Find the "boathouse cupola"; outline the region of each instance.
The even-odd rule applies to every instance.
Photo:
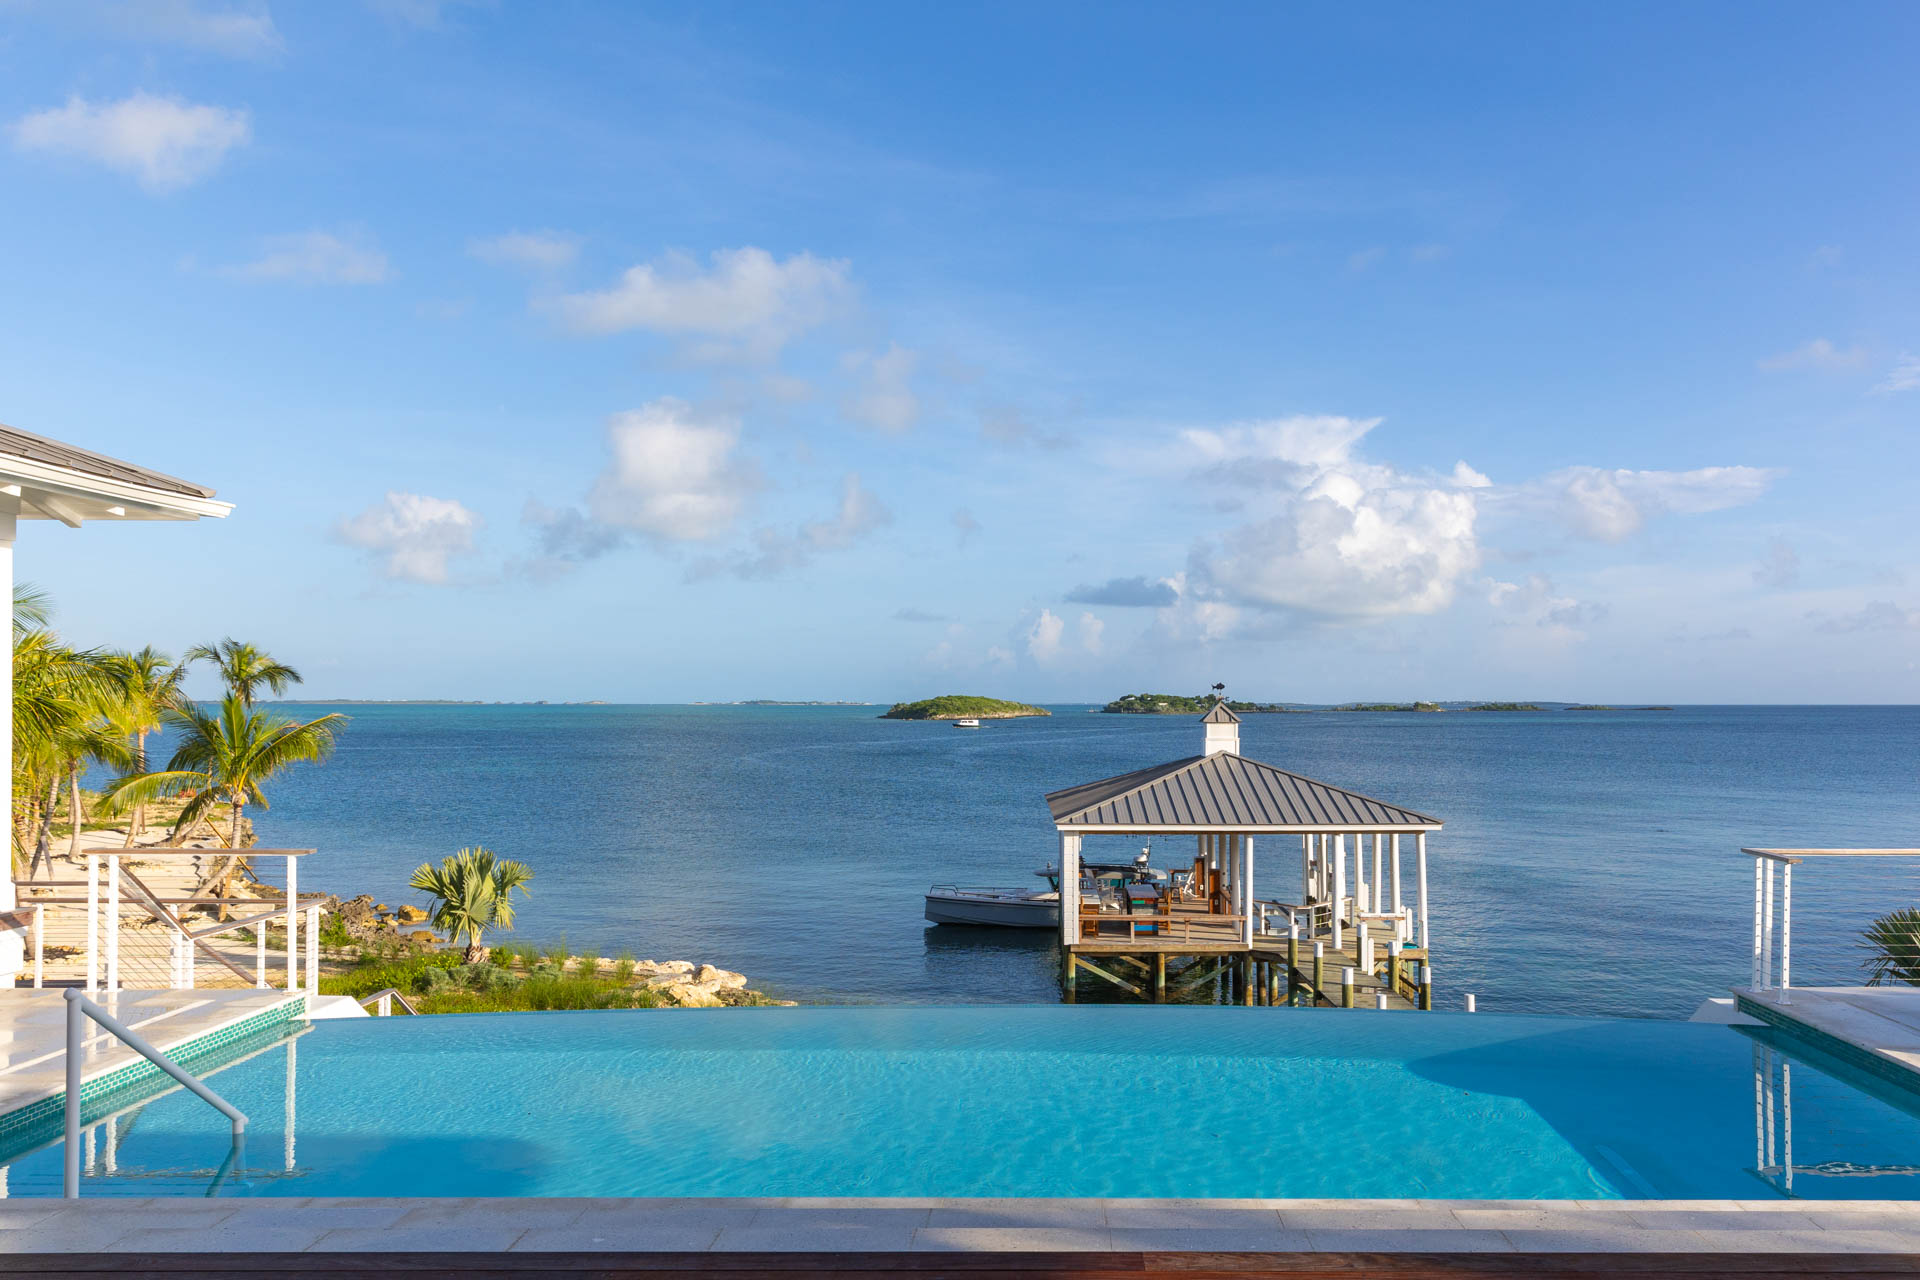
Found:
[[[1239,730],[1240,720],[1223,699],[1216,701],[1202,719],[1205,734],[1204,755],[1209,756],[1222,752],[1240,755]]]

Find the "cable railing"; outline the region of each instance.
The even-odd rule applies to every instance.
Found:
[[[1859,860],[1855,866],[1882,865],[1892,869],[1895,859],[1920,859],[1920,849],[1749,848],[1741,850],[1754,861],[1750,991],[1782,1005],[1791,1005],[1796,963],[1800,966],[1801,985],[1857,987],[1892,983],[1920,985],[1920,912],[1912,908],[1920,898],[1920,883],[1908,877],[1904,884],[1880,880],[1870,891],[1881,907],[1862,920],[1856,911],[1841,925],[1829,894],[1823,896],[1799,955],[1794,952],[1794,869],[1813,861],[1828,863],[1835,859]],[[1848,944],[1843,952],[1833,944],[1842,937]],[[1808,918],[1803,888],[1802,919]]]
[[[79,990],[70,987],[64,993],[66,1003],[65,1093],[64,1104],[65,1135],[63,1193],[66,1199],[78,1199],[82,1164],[81,1117],[85,1061],[85,1021],[90,1019],[230,1119],[233,1143],[232,1164],[239,1164],[247,1121],[246,1116]]]

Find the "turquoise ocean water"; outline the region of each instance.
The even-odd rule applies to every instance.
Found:
[[[997,722],[979,732],[875,718],[880,708],[353,706],[337,708],[353,717],[333,762],[282,779],[257,822],[263,844],[317,847],[302,884],[404,902],[411,868],[472,842],[533,864],[538,877],[521,911],[519,937],[645,957],[711,960],[791,999],[860,1002],[1049,1002],[1059,999],[1053,950],[1046,936],[928,927],[920,898],[931,882],[1023,884],[1056,853],[1042,793],[1198,752],[1201,728],[1188,717],[1121,717],[1056,706],[1052,718]],[[1472,990],[1485,1011],[1679,1017],[1746,976],[1752,871],[1741,845],[1920,845],[1920,708],[1701,707],[1662,712],[1404,715],[1379,713],[1249,716],[1242,728],[1243,754],[1441,816],[1447,827],[1430,842],[1436,965],[1443,1007]],[[1811,868],[1796,885],[1797,980],[1858,981],[1852,937],[1873,912],[1920,899],[1920,863]],[[1262,894],[1289,895],[1297,888],[1297,845],[1271,842],[1256,870]],[[1155,852],[1163,866],[1191,858],[1191,845],[1167,838]]]

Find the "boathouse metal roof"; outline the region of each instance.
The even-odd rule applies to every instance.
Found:
[[[1189,758],[1050,793],[1045,797],[1057,828],[1104,828],[1112,831],[1219,830],[1351,831],[1388,829],[1427,830],[1440,828],[1442,820],[1225,751]]]
[[[1212,706],[1202,718],[1202,723],[1212,724],[1231,723],[1240,723],[1240,719],[1223,700],[1216,700]]]

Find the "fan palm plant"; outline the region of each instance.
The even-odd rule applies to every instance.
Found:
[[[186,668],[150,646],[137,651],[109,654],[105,662],[115,681],[114,698],[108,714],[116,730],[133,744],[128,767],[136,774],[148,773],[147,736],[162,727],[162,713],[186,704],[182,688]],[[130,846],[145,827],[145,804],[137,804],[132,807],[125,843]]]
[[[490,930],[510,931],[513,924],[512,889],[528,894],[527,883],[534,877],[530,868],[518,861],[499,859],[487,848],[476,846],[462,849],[436,866],[424,862],[410,877],[410,887],[430,893],[436,900],[429,921],[455,942],[465,939],[464,960],[470,964],[479,962],[483,936]]]
[[[1869,971],[1868,986],[1879,986],[1894,981],[1920,987],[1920,908],[1906,908],[1895,911],[1872,922],[1862,936],[1861,947],[1869,953],[1864,963]]]
[[[50,596],[42,589],[31,583],[22,582],[14,585],[12,606],[14,635],[16,639],[32,631],[44,631],[50,627],[53,609]]]
[[[239,642],[229,637],[214,645],[197,645],[187,650],[182,662],[183,667],[205,660],[214,666],[229,695],[250,707],[262,686],[278,696],[292,685],[304,682],[302,675],[292,667],[274,660],[270,655],[250,644]]]
[[[212,712],[190,703],[161,711],[162,723],[180,738],[166,768],[120,778],[104,796],[105,802],[116,807],[143,803],[162,796],[193,792],[174,823],[174,834],[193,828],[220,801],[231,805],[230,832],[225,838],[229,851],[194,891],[195,896],[229,878],[238,859],[244,810],[248,804],[270,807],[261,786],[293,764],[322,761],[329,755],[345,717],[335,712],[304,723],[253,709],[238,696],[229,696]]]
[[[91,759],[116,760],[112,746],[95,738],[102,707],[110,703],[116,681],[99,654],[63,645],[51,632],[38,628],[16,633],[13,652],[13,794],[26,802],[18,807],[14,836],[16,860],[27,859],[29,874],[49,857],[50,827],[60,784],[71,777],[79,762]]]

